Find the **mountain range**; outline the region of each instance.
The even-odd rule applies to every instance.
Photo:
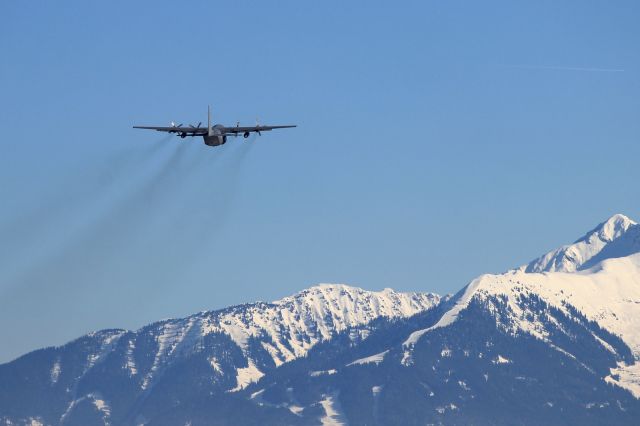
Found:
[[[353,425],[478,424],[638,424],[640,412],[640,225],[623,215],[614,215],[578,240],[504,273],[480,275],[454,295],[441,296],[430,293],[401,293],[390,289],[374,292],[339,284],[321,284],[271,303],[259,302],[157,322],[135,331],[113,329],[94,332],[61,346],[34,351],[0,366],[0,424],[13,425],[279,425],[348,424]]]

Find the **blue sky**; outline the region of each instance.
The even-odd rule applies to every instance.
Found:
[[[5,2],[0,5],[0,124],[2,128],[0,166],[0,321],[1,361],[42,346],[60,344],[91,330],[110,327],[136,328],[150,321],[256,300],[273,300],[320,282],[341,282],[375,290],[387,287],[410,291],[455,292],[480,273],[505,271],[580,236],[617,211],[640,220],[640,119],[640,5],[636,2],[573,1],[401,2],[188,2],[38,2]],[[298,129],[267,133],[248,144],[238,139],[217,150],[205,147],[200,139],[183,140],[131,129],[131,125],[206,121],[206,104],[211,103],[216,123],[299,124]]]

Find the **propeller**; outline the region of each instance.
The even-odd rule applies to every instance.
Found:
[[[261,136],[261,133],[259,129],[260,129],[259,118],[256,118],[256,125],[257,129],[256,131],[259,136]]]
[[[189,124],[191,125],[189,126],[199,129],[201,124],[203,123],[201,122],[199,122],[197,126],[194,126],[193,124]]]
[[[176,129],[181,127],[182,125],[182,123],[181,123],[177,125],[176,125],[174,121],[172,121],[171,120],[170,125],[172,128],[176,128]],[[175,133],[177,132],[171,131],[171,133]]]

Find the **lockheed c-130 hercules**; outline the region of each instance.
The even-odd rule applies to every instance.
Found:
[[[156,126],[133,126],[133,128],[140,129],[148,129],[170,133],[174,133],[182,138],[197,136],[202,136],[205,144],[209,146],[219,146],[225,144],[228,136],[232,136],[236,137],[241,135],[245,138],[249,137],[251,133],[256,133],[261,136],[261,132],[276,129],[297,127],[294,125],[287,125],[269,126],[261,125],[257,122],[255,126],[240,126],[238,122],[235,127],[229,127],[219,124],[212,125],[210,107],[208,107],[207,122],[207,127],[201,127],[202,121],[196,126],[192,125],[184,126],[181,124],[176,125],[173,121],[170,126],[166,127]]]

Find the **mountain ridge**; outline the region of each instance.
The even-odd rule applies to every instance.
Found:
[[[475,298],[486,302],[494,297],[504,299],[510,309],[507,313],[511,333],[525,332],[543,341],[548,340],[549,332],[519,300],[532,294],[571,317],[571,309],[575,308],[589,320],[596,322],[599,326],[620,337],[631,350],[634,360],[618,364],[617,371],[603,379],[630,391],[636,398],[640,398],[640,334],[637,320],[640,316],[640,226],[625,216],[618,214],[602,223],[572,244],[554,250],[526,265],[502,274],[485,274],[473,280],[452,298],[453,306],[431,327],[414,331],[402,344],[405,348],[402,363],[406,365],[412,362],[412,347],[426,334],[435,329],[451,325]],[[607,349],[611,349],[606,342],[601,342]]]
[[[640,251],[640,226],[623,214],[615,214],[584,235],[573,243],[552,250],[527,264],[514,269],[526,272],[573,272],[591,267],[600,261],[613,257],[622,257]]]
[[[401,293],[388,288],[377,292],[340,284],[319,284],[272,302],[249,303],[152,323],[135,331],[111,329],[89,333],[62,346],[37,350],[0,366],[0,423],[13,424],[208,424],[214,411],[247,412],[246,424],[257,419],[266,424],[305,424],[337,420],[359,424],[385,424],[396,416],[412,423],[403,413],[418,409],[422,419],[432,423],[473,423],[485,419],[473,398],[504,410],[490,412],[497,423],[508,422],[509,406],[504,405],[495,389],[520,389],[523,382],[536,389],[536,404],[542,404],[549,414],[528,411],[531,418],[553,423],[555,404],[566,404],[561,395],[569,391],[573,402],[566,406],[577,423],[619,418],[621,424],[640,410],[640,264],[639,226],[624,215],[614,215],[572,244],[556,249],[524,266],[499,274],[482,274],[452,296],[440,296],[430,293]],[[548,367],[576,386],[564,389],[544,375]],[[233,424],[236,419],[230,414],[220,424]],[[596,389],[596,403],[584,387]],[[363,411],[364,406],[374,406],[373,412]],[[426,390],[427,410],[421,395]],[[502,383],[494,389],[492,379]],[[548,363],[536,366],[539,358]],[[452,383],[452,371],[459,376]]]

